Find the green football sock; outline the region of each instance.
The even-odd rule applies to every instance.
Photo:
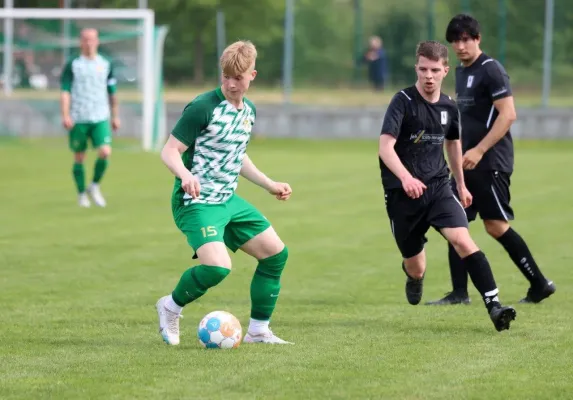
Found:
[[[84,167],[82,163],[74,163],[73,168],[73,176],[76,186],[78,193],[84,193],[85,191],[85,180]]]
[[[217,285],[230,273],[230,269],[222,267],[214,266],[198,265],[189,269],[183,273],[178,284],[172,293],[172,297],[175,303],[181,307],[186,305],[204,295],[209,288]]]
[[[96,162],[95,163],[93,181],[95,183],[99,183],[102,178],[104,174],[108,164],[108,160],[103,158],[97,158]]]
[[[270,320],[272,314],[275,308],[278,298],[281,286],[280,282],[280,278],[288,257],[288,249],[285,247],[280,253],[265,259],[260,260],[252,280],[250,289],[251,299],[251,318],[257,320],[266,321]]]

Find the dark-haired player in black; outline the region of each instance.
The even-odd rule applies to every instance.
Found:
[[[444,45],[433,41],[419,43],[416,52],[417,84],[395,94],[385,114],[379,142],[379,160],[387,210],[393,235],[403,258],[402,267],[406,275],[406,296],[409,303],[415,305],[421,301],[426,263],[424,247],[427,232],[431,226],[441,233],[457,252],[477,289],[482,295],[490,317],[498,331],[509,329],[511,321],[515,319],[516,313],[513,308],[501,306],[498,297],[498,290],[489,263],[470,236],[464,207],[471,205],[472,197],[465,186],[463,174],[458,112],[455,102],[448,96],[441,93],[441,84],[448,71],[448,50]],[[450,187],[449,170],[444,155],[444,145],[447,152],[453,173],[457,180],[458,201]]]
[[[459,14],[451,20],[446,31],[446,39],[452,46],[461,63],[456,70],[456,83],[457,103],[460,110],[462,131],[463,165],[466,185],[473,197],[473,204],[465,210],[470,222],[476,219],[478,213],[483,221],[486,231],[503,246],[517,267],[530,282],[530,287],[525,297],[519,302],[538,303],[553,294],[556,289],[554,283],[544,277],[525,242],[519,234],[511,228],[509,221],[514,219],[513,211],[510,205],[510,180],[514,164],[514,154],[510,126],[516,118],[516,113],[508,75],[501,64],[481,51],[480,46],[481,35],[478,21],[469,15]],[[449,245],[449,260],[453,291],[441,299],[426,304],[435,305],[470,303],[467,288],[467,272],[455,249]]]

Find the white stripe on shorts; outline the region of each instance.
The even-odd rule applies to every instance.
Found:
[[[454,200],[457,202],[463,211],[465,215],[466,214],[467,216],[465,209],[459,200],[454,194],[453,196]]]
[[[509,219],[502,206],[498,196],[494,187],[494,185],[491,185],[491,189],[492,191],[497,204],[503,216],[506,221],[509,221]]]

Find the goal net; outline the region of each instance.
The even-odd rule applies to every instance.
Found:
[[[141,9],[16,9],[0,9],[0,32],[1,80],[3,95],[0,99],[0,135],[28,137],[56,136],[65,137],[66,133],[62,125],[59,101],[60,95],[60,77],[65,63],[79,54],[79,33],[84,28],[94,28],[98,30],[100,43],[99,53],[110,61],[117,84],[117,93],[122,127],[115,133],[114,138],[138,139],[145,150],[156,150],[165,139],[165,113],[163,100],[162,73],[163,44],[168,28],[154,26],[154,11]]]

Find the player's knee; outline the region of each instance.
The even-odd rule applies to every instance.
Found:
[[[479,250],[479,249],[469,234],[469,231],[466,229],[459,229],[449,236],[449,242],[454,248],[460,257],[463,258]]]
[[[409,276],[414,279],[419,279],[423,278],[425,271],[425,254],[423,250],[413,256],[406,258],[404,258],[403,263],[403,267],[408,275]]]
[[[506,221],[494,220],[485,220],[484,225],[486,232],[491,236],[496,239],[500,237],[509,229],[509,225]]]
[[[257,271],[276,277],[280,277],[286,265],[288,258],[289,253],[287,247],[283,246],[282,250],[275,254],[271,256],[264,259],[259,260],[259,263],[257,267]]]
[[[420,269],[422,268],[410,269],[406,268],[407,274],[413,279],[418,279],[416,280],[423,279],[425,270]]]
[[[288,247],[285,245],[284,244],[282,250],[275,255],[275,257],[277,257],[278,264],[281,264],[283,269],[288,259],[289,254]]]
[[[77,152],[75,153],[74,154],[74,162],[80,164],[84,162],[85,158],[85,152]]]
[[[104,146],[99,147],[98,152],[98,157],[103,159],[107,159],[111,154],[112,151],[110,146],[106,145],[102,145]]]
[[[230,274],[231,270],[227,268],[219,266],[202,265],[198,268],[202,268],[206,273],[201,274],[200,284],[207,289],[215,286],[222,282],[226,277]]]
[[[206,265],[215,265],[231,270],[232,268],[232,263],[230,257],[227,255],[223,255],[215,254],[217,255],[212,255],[208,257],[202,257],[200,256],[198,257],[201,264]]]
[[[268,258],[278,254],[285,248],[285,245],[271,226],[269,228],[248,241],[240,248],[245,252],[258,260],[260,260]]]
[[[203,265],[219,266],[230,270],[232,267],[232,263],[229,255],[226,249],[224,244],[221,242],[210,242],[212,243],[207,243],[197,249],[196,253],[200,263]]]
[[[269,242],[263,252],[265,254],[265,258],[273,257],[277,256],[277,259],[284,259],[285,263],[288,258],[288,249],[284,243],[280,239]]]

